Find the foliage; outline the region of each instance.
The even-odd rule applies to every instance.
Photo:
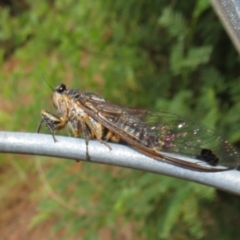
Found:
[[[12,11],[13,6],[0,8],[0,61],[2,68],[0,75],[2,82],[0,120],[2,129],[15,130],[35,131],[39,117],[40,109],[53,110],[49,88],[43,79],[53,86],[63,82],[72,87],[98,92],[110,101],[124,105],[174,112],[195,119],[201,116],[201,122],[225,136],[236,145],[240,142],[240,131],[237,124],[240,120],[239,111],[239,58],[207,1],[199,0],[194,2],[174,1],[123,1],[96,0],[92,1],[27,1],[20,12]],[[26,180],[29,172],[33,174],[37,171],[42,182],[43,190],[36,189],[32,197],[38,201],[38,211],[30,225],[30,229],[36,228],[51,218],[54,222],[51,235],[63,239],[72,239],[78,237],[82,239],[97,239],[107,233],[113,239],[229,239],[240,235],[237,229],[239,218],[236,214],[239,210],[239,205],[233,196],[229,197],[232,205],[225,203],[225,194],[216,194],[215,190],[204,186],[153,174],[93,164],[79,164],[50,159],[35,159],[37,168],[33,171],[31,163],[18,161],[13,156],[12,161],[1,159],[3,169],[8,163],[17,174],[13,180],[17,184],[22,179]],[[222,214],[218,218],[219,208],[231,212],[231,216]],[[219,227],[223,223],[227,225],[224,235]],[[6,189],[12,186],[12,181],[0,193],[6,193]],[[230,220],[235,221],[230,227]]]

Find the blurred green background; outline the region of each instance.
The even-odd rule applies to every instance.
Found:
[[[212,8],[208,0],[186,1],[164,0],[160,1],[146,0],[113,1],[107,0],[82,1],[66,0],[59,1],[49,0],[36,1],[24,0],[14,1],[0,0],[0,129],[6,131],[18,131],[35,132],[40,119],[40,109],[46,109],[54,112],[50,96],[51,91],[45,81],[54,86],[63,83],[70,87],[98,93],[111,102],[121,105],[173,112],[192,119],[196,119],[226,138],[238,148],[240,144],[240,78],[239,57]],[[95,164],[70,162],[59,159],[5,154],[0,154],[0,161],[0,212],[0,239],[57,239],[61,240],[76,239],[185,239],[240,239],[240,199],[236,196],[194,183],[159,175],[132,170]]]

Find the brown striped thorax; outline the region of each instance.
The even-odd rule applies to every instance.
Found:
[[[113,142],[127,144],[138,151],[152,158],[185,168],[198,171],[213,172],[222,171],[237,168],[240,160],[240,156],[233,146],[210,130],[200,124],[193,121],[187,121],[174,114],[162,111],[158,111],[154,112],[142,109],[123,107],[108,102],[100,96],[94,93],[81,91],[77,89],[67,89],[64,84],[60,84],[52,91],[52,102],[57,111],[58,115],[42,110],[41,114],[42,118],[37,131],[39,132],[43,122],[51,132],[54,140],[56,142],[55,132],[63,128],[68,124],[71,128],[74,136],[77,137],[83,136],[86,142],[86,154],[88,158],[88,141],[91,139],[96,139],[111,149],[110,145],[106,142]]]

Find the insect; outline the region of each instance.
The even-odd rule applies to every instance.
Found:
[[[57,115],[42,109],[41,116],[42,118],[38,127],[37,132],[39,132],[43,122],[51,132],[55,142],[55,132],[63,128],[69,124],[75,137],[83,136],[86,142],[87,156],[89,158],[87,145],[90,139],[96,139],[110,148],[108,141],[127,144],[138,151],[154,159],[162,161],[185,168],[198,171],[211,172],[217,172],[237,168],[239,164],[240,155],[235,148],[212,131],[193,121],[187,121],[174,114],[162,111],[158,111],[154,112],[142,109],[123,107],[108,102],[102,97],[94,93],[90,92],[81,91],[77,89],[67,89],[66,85],[61,84],[52,90],[52,98],[53,104],[59,114]]]

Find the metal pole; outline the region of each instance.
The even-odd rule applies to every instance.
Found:
[[[240,1],[238,0],[211,0],[212,6],[222,22],[228,34],[232,40],[235,47],[240,54]]]
[[[108,144],[112,147],[112,151],[105,145],[93,140],[89,142],[89,154],[91,158],[90,162],[100,163],[124,167],[136,169],[170,176],[192,181],[217,188],[226,191],[240,195],[240,172],[235,170],[213,173],[208,173],[193,171],[182,168],[159,161],[149,158],[126,146],[118,144]],[[86,161],[86,145],[84,139],[80,139],[69,137],[56,136],[57,142],[55,143],[51,135],[31,133],[9,132],[0,132],[0,152],[5,153],[26,154],[56,157],[74,160],[82,160]]]

